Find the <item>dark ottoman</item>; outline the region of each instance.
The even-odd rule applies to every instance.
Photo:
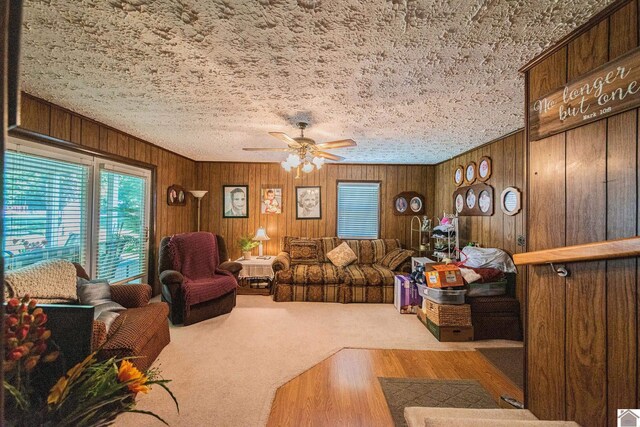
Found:
[[[474,331],[474,340],[480,340],[491,339],[522,340],[522,334],[520,320],[520,304],[516,298],[505,296],[493,296],[491,297],[467,297],[466,301],[471,307],[471,314]]]

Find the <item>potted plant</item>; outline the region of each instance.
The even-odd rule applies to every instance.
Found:
[[[238,240],[238,244],[243,253],[243,257],[246,261],[251,259],[251,250],[259,245],[259,242],[254,241],[250,235],[243,235]]]

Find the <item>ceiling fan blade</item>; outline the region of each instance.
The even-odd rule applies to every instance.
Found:
[[[299,148],[300,144],[294,139],[282,132],[269,132],[270,135],[283,141],[289,145],[295,148]]]
[[[330,153],[319,151],[315,151],[314,154],[315,156],[325,158],[330,160],[339,161],[344,160],[344,157],[338,156]]]
[[[285,152],[291,150],[288,148],[243,148],[244,151],[270,151]]]
[[[317,148],[326,149],[341,148],[345,147],[356,146],[357,145],[355,141],[351,139],[346,139],[344,140],[340,140],[328,142],[317,144],[316,145]]]

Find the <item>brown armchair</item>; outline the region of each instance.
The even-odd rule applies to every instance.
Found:
[[[176,262],[174,258],[175,250],[170,247],[170,243],[173,236],[164,237],[161,241],[159,249],[159,276],[162,287],[162,300],[169,305],[169,318],[174,325],[182,323],[186,326],[207,319],[231,312],[236,303],[237,279],[242,266],[239,262],[228,262],[228,254],[224,240],[222,236],[204,232],[184,233],[176,236],[184,242],[188,242],[187,247],[198,248],[188,254],[178,254],[178,256],[200,257],[202,258],[189,261],[202,264],[210,262],[209,255],[216,245],[219,263],[214,274],[209,278],[187,278],[184,269],[179,270],[175,268]],[[199,298],[192,298],[195,293]]]

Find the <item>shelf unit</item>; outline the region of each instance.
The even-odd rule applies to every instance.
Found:
[[[452,260],[458,260],[457,248],[459,248],[459,236],[458,219],[457,214],[448,214],[444,213],[443,218],[448,218],[453,226],[447,233],[445,236],[437,236],[432,233],[431,237],[433,241],[433,250],[432,254],[433,258],[440,262],[443,258],[448,258]]]
[[[415,252],[418,257],[429,255],[431,248],[431,219],[424,216],[422,220],[417,216],[413,216],[411,222],[410,247]]]

